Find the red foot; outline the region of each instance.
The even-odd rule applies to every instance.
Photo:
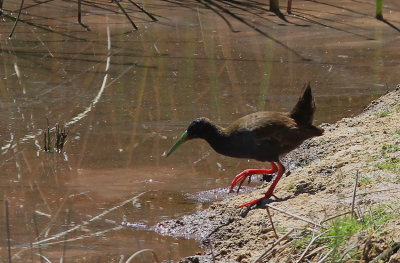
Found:
[[[278,167],[278,174],[276,178],[266,193],[264,197],[257,199],[247,203],[240,206],[238,207],[240,208],[248,206],[251,206],[260,202],[261,200],[268,199],[272,196],[274,196],[273,193],[274,189],[284,173],[285,169],[281,163],[280,162],[276,162],[276,163]],[[232,185],[231,188],[232,190]],[[276,169],[276,166],[275,167]]]
[[[274,164],[276,163],[271,162],[271,169],[248,169],[243,171],[236,176],[232,182],[229,193],[231,193],[236,184],[240,182],[239,186],[238,187],[237,191],[238,193],[242,185],[248,176],[248,183],[252,182],[251,181],[251,176],[255,174],[272,174],[276,172],[278,170],[276,165]]]

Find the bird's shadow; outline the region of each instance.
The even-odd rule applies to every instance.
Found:
[[[267,204],[273,204],[271,203],[286,201],[295,197],[296,196],[285,196],[287,197],[280,198],[274,199],[276,200],[270,199],[262,200],[258,203],[254,205],[245,207],[241,210],[240,214],[243,218],[246,217],[249,212],[254,209],[265,209]]]

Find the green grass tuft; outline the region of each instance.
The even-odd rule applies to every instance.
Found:
[[[315,246],[320,247],[326,245],[329,249],[333,249],[333,253],[329,257],[327,262],[335,262],[340,259],[344,252],[348,247],[348,242],[353,238],[365,238],[369,233],[376,232],[380,235],[386,231],[387,231],[383,226],[386,222],[399,216],[398,205],[391,206],[387,205],[385,206],[379,206],[372,210],[366,211],[364,217],[358,218],[348,215],[337,219],[331,222],[327,228],[327,232],[314,242]],[[294,240],[292,244],[292,249],[299,251],[304,250],[305,248],[313,237],[310,233],[299,239]],[[354,260],[357,259],[361,259],[363,251],[355,249],[347,254]]]
[[[387,161],[376,164],[376,168],[383,170],[387,170],[398,173],[400,172],[400,159],[394,158],[388,160]]]
[[[400,147],[398,145],[394,144],[384,144],[384,145],[380,151],[383,154],[392,153],[396,152],[400,150]]]
[[[372,181],[371,177],[365,177],[361,178],[358,182],[358,186],[361,186],[366,185],[371,183]]]
[[[376,117],[380,118],[388,116],[391,112],[388,110],[384,110],[380,112],[375,114]]]
[[[380,152],[384,158],[384,161],[379,163],[375,164],[375,167],[381,170],[387,170],[398,173],[400,172],[400,159],[396,156],[390,155],[391,153],[395,153],[399,151],[400,151],[400,147],[398,145],[394,144],[386,144],[381,148]]]

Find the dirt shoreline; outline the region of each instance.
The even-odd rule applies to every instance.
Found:
[[[345,118],[334,124],[324,124],[325,135],[310,140],[284,158],[283,162],[291,173],[280,181],[275,192],[279,200],[269,200],[266,204],[316,223],[314,225],[270,208],[271,217],[279,238],[292,230],[293,231],[274,248],[269,255],[260,262],[297,262],[305,248],[300,246],[296,248],[293,241],[299,240],[310,231],[321,229],[333,220],[326,220],[336,215],[349,212],[351,207],[356,172],[359,174],[355,206],[360,215],[378,205],[393,205],[396,200],[400,200],[400,121],[400,85],[397,89],[372,102],[360,115],[352,118]],[[155,231],[165,235],[195,239],[203,243],[205,251],[194,256],[183,259],[179,262],[253,262],[269,249],[276,240],[265,206],[237,209],[239,205],[252,200],[264,194],[267,184],[250,193],[233,196],[214,203],[207,209],[178,219],[161,222],[155,226]],[[373,236],[357,239],[359,243],[353,250],[370,248],[359,262],[367,262],[390,248],[392,244],[400,244],[400,218],[398,217],[384,222],[381,228],[387,230],[385,236]],[[316,251],[312,256],[307,255],[309,261],[316,262],[329,252],[329,247],[311,247]],[[385,259],[391,258],[389,262],[399,262],[400,254],[393,250]],[[344,249],[350,245],[346,243]]]

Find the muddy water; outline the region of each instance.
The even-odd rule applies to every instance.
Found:
[[[294,103],[304,82],[312,81],[318,109],[315,118],[317,123],[330,122],[359,113],[369,102],[400,82],[399,68],[398,31],[372,18],[374,6],[354,2],[345,7],[300,1],[295,8],[297,16],[288,18],[292,24],[288,24],[270,14],[247,14],[249,22],[280,40],[279,44],[232,19],[232,26],[240,32],[232,33],[223,21],[211,12],[200,8],[189,9],[166,2],[152,2],[145,7],[159,15],[160,22],[155,23],[132,8],[128,10],[141,29],[135,32],[122,15],[115,15],[116,7],[108,1],[94,6],[84,6],[83,22],[91,28],[88,32],[76,23],[76,6],[63,1],[51,1],[38,5],[28,2],[22,16],[25,22],[18,25],[12,40],[6,40],[13,22],[5,17],[0,28],[0,87],[1,109],[0,116],[1,168],[0,258],[7,258],[5,199],[8,203],[13,262],[40,262],[40,255],[54,262],[64,258],[64,262],[124,262],[132,253],[145,248],[153,248],[161,259],[175,259],[193,254],[200,249],[198,242],[161,236],[147,229],[161,220],[177,217],[208,206],[206,202],[198,200],[199,192],[229,185],[234,175],[245,168],[261,166],[265,164],[220,156],[211,151],[204,141],[189,141],[167,159],[162,156],[195,116],[206,116],[223,125],[243,115],[259,110],[289,110]],[[46,128],[46,117],[52,126],[57,122],[65,124],[69,133],[65,153],[44,153],[42,130]],[[388,0],[391,12],[386,17],[400,24],[399,5]],[[5,3],[5,10],[18,10],[17,4]],[[134,262],[151,262],[151,257],[144,255]]]

